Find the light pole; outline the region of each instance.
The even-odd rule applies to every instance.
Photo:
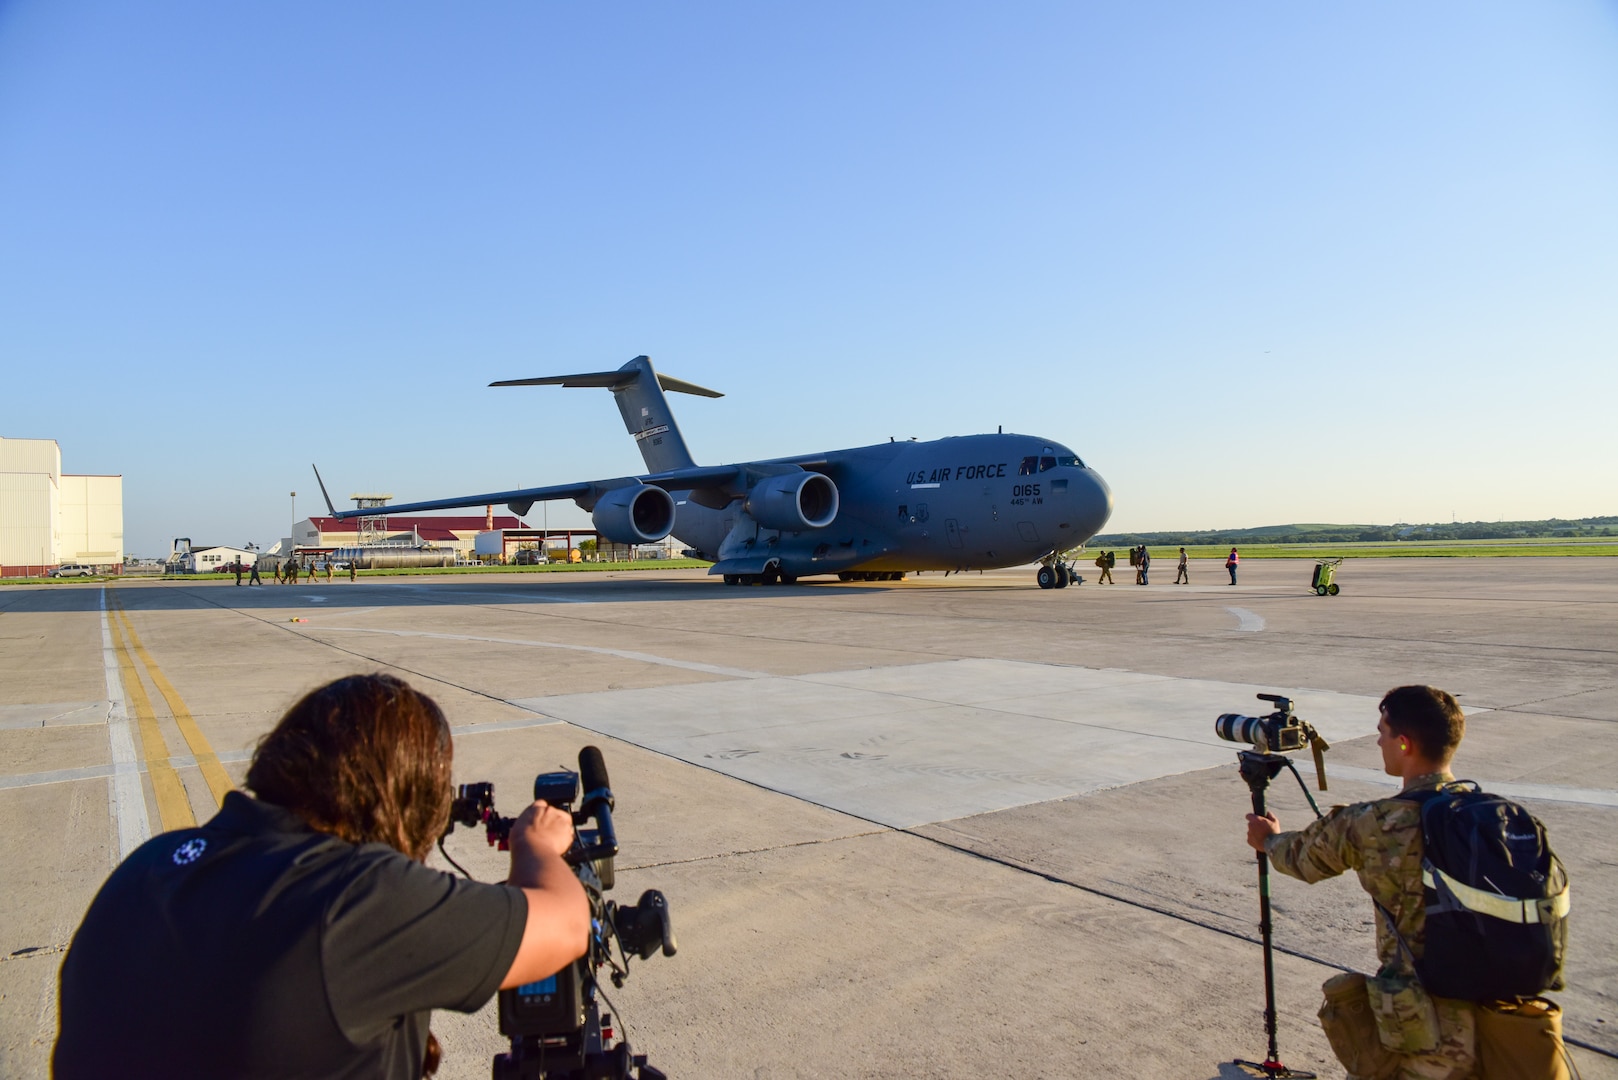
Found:
[[[296,491],[290,492],[291,504],[291,523],[289,526],[289,539],[293,540],[295,547],[295,528],[296,516],[295,507]]]

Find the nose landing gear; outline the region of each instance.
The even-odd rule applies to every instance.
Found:
[[[1054,552],[1044,558],[1035,577],[1040,589],[1065,588],[1070,584],[1082,584],[1084,579],[1078,573],[1073,563],[1064,561],[1062,554]]]

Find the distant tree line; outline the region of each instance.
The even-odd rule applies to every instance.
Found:
[[[1552,519],[1532,521],[1373,525],[1300,524],[1229,530],[1101,534],[1092,539],[1088,546],[1172,545],[1176,546],[1242,544],[1334,543],[1415,540],[1492,540],[1529,538],[1618,536],[1618,516],[1575,519]]]

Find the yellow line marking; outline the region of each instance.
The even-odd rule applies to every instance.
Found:
[[[224,797],[234,786],[219,761],[210,743],[200,731],[182,698],[145,649],[126,612],[119,603],[116,613],[125,630],[134,651],[169,707],[174,720],[193,755],[214,798],[216,806],[222,803]]]
[[[141,739],[143,753],[152,782],[163,832],[196,825],[186,791],[170,761],[166,743],[158,726],[154,710],[142,684],[134,662],[124,644],[115,620],[109,623],[125,692],[133,709]]]

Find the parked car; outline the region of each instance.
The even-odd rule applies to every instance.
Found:
[[[51,571],[49,576],[56,577],[70,577],[77,576],[86,577],[95,576],[98,572],[94,567],[82,564],[63,564]]]

